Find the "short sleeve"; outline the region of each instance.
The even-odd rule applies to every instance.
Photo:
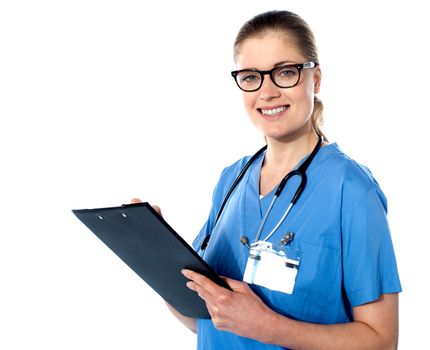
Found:
[[[218,182],[215,187],[212,198],[212,205],[210,211],[209,216],[199,233],[196,237],[192,244],[193,248],[198,252],[199,252],[202,244],[207,236],[211,234],[217,216],[223,201],[227,193],[238,175],[248,161],[250,157],[248,156],[237,161],[231,165],[227,167],[222,171]]]
[[[343,266],[344,286],[346,294],[352,307],[360,305],[377,300],[382,294],[400,292],[401,288],[394,251],[387,219],[386,199],[379,187],[375,186],[363,194],[342,213],[342,226]]]
[[[193,242],[192,245],[195,251],[199,252],[204,241],[207,236],[210,235],[212,229],[216,219],[217,213],[221,204],[217,205],[219,201],[218,195],[219,191],[219,181],[215,188],[212,198],[212,203],[210,211],[208,218]]]
[[[225,168],[222,172],[218,181],[215,187],[212,197],[212,203],[208,218],[199,233],[193,241],[192,245],[195,251],[199,252],[201,248],[202,244],[207,236],[211,234],[219,210],[222,204],[223,199],[228,189],[227,187],[228,185],[226,177],[228,177],[229,168]]]

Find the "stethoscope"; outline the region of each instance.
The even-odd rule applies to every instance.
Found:
[[[319,135],[319,140],[311,153],[299,167],[289,172],[281,181],[277,188],[273,198],[264,216],[259,228],[255,239],[251,245],[249,245],[249,239],[245,236],[240,237],[240,242],[249,248],[250,248],[259,241],[263,229],[273,206],[290,178],[294,176],[300,176],[300,182],[294,195],[283,215],[275,226],[264,239],[264,242],[268,240],[276,231],[288,215],[293,207],[300,197],[306,185],[307,181],[306,171],[319,150],[323,142],[323,138]],[[225,197],[219,210],[215,221],[212,227],[211,233],[205,237],[201,246],[201,251],[205,251],[213,231],[220,217],[229,198],[246,173],[248,169],[263,152],[267,149],[267,144],[253,155],[245,165],[233,183]],[[293,234],[289,231],[281,240],[281,244],[288,244],[293,238]]]

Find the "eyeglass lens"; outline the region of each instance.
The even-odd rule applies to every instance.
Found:
[[[273,70],[270,76],[272,80],[276,85],[280,87],[285,88],[291,87],[297,84],[299,79],[300,75],[299,69],[293,66],[283,66]],[[248,70],[250,71],[242,71],[237,74],[236,80],[240,88],[246,91],[251,91],[259,89],[262,84],[263,78],[262,74],[257,71]]]

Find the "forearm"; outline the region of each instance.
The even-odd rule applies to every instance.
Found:
[[[397,348],[398,330],[398,293],[382,294],[378,300],[353,307],[352,311],[354,322],[325,325],[299,321],[280,315],[268,307],[252,290],[247,283],[231,279],[225,278],[232,291],[219,286],[201,274],[188,270],[183,270],[183,274],[191,281],[187,283],[188,288],[197,292],[200,297],[205,301],[215,327],[221,331],[228,331],[243,337],[254,339],[264,343],[277,345],[297,350],[304,349],[308,350],[317,349],[343,350],[366,349],[381,349],[388,350]]]
[[[316,349],[327,349],[334,350],[339,349],[343,350],[366,349],[383,349],[385,350],[397,348],[397,336],[391,336],[377,332],[368,325],[362,322],[356,321],[348,323],[329,325],[324,325],[308,323],[289,319],[280,315],[276,315],[267,333],[268,337],[267,342],[273,344],[298,350],[303,349],[309,350]]]
[[[172,313],[180,322],[194,333],[196,333],[197,329],[197,323],[195,318],[193,318],[187,317],[178,312],[176,309],[166,302],[166,304]]]

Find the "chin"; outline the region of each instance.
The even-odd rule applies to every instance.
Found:
[[[266,138],[267,139],[269,138],[280,142],[298,139],[303,136],[305,136],[309,134],[307,127],[306,130],[301,128],[299,128],[300,129],[278,131],[274,131],[262,130],[263,134]]]
[[[275,140],[280,141],[287,139],[290,137],[290,133],[267,133],[263,132],[264,137],[267,139],[271,139]]]

